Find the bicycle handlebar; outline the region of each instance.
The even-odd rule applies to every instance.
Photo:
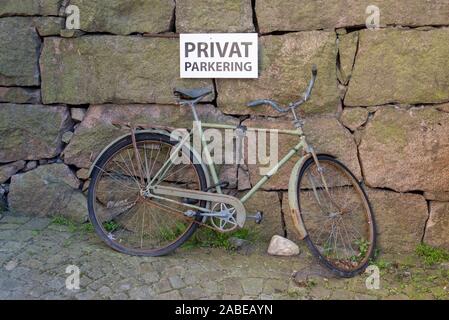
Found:
[[[263,99],[251,101],[251,102],[246,105],[249,107],[254,107],[267,104],[269,105],[277,111],[281,113],[283,113],[287,112],[292,109],[296,108],[304,103],[309,100],[315,83],[318,71],[317,70],[317,66],[313,64],[312,69],[312,77],[310,81],[307,89],[304,95],[304,97],[299,100],[295,102],[290,104],[287,108],[284,108],[280,107],[278,103],[272,100],[268,99]]]

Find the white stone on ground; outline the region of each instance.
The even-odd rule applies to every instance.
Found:
[[[293,242],[285,238],[278,235],[274,235],[271,240],[268,249],[268,254],[272,255],[283,256],[291,256],[298,255],[300,252],[299,247]]]

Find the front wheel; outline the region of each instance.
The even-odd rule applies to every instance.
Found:
[[[368,198],[361,185],[347,167],[332,157],[324,155],[318,155],[318,166],[312,156],[305,162],[299,174],[297,189],[297,197],[300,215],[307,234],[305,240],[313,255],[318,258],[322,265],[328,268],[340,277],[352,277],[364,271],[374,254],[376,236],[374,216]]]

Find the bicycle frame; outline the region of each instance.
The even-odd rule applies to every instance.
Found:
[[[309,152],[309,147],[306,141],[305,136],[301,128],[299,128],[292,130],[257,128],[247,128],[246,131],[267,132],[275,131],[282,134],[297,136],[301,140],[298,144],[291,148],[288,153],[255,184],[244,196],[239,199],[241,203],[245,203],[249,199],[281,168],[297,153],[302,149]],[[220,129],[229,129],[234,130],[238,129],[238,126],[212,123],[203,123],[197,121],[199,133],[201,140],[201,144],[210,174],[214,185],[218,194],[223,194],[218,177],[217,171],[213,161],[205,139],[203,128]],[[167,172],[173,159],[183,146],[190,138],[193,132],[193,129],[189,134],[185,135],[180,141],[169,158],[154,176],[149,183],[148,186],[150,186]],[[195,206],[195,210],[200,208]],[[304,154],[303,159],[307,156]]]
[[[256,128],[249,127],[246,131],[267,132],[275,131],[281,134],[297,136],[300,138],[300,142],[289,150],[289,152],[254,185],[240,200],[243,204],[249,199],[280,169],[298,152],[306,147],[307,143],[304,135],[301,129],[291,130]],[[201,136],[202,147],[205,153],[207,163],[212,179],[213,183],[217,185],[219,182],[218,177],[214,163],[211,160],[211,156],[204,138],[204,133],[203,128],[224,129],[230,129],[234,130],[238,128],[237,126],[209,123],[202,123],[199,127],[199,133]],[[217,193],[222,193],[221,188],[217,188]]]

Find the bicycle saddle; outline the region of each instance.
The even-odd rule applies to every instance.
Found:
[[[174,90],[174,94],[177,95],[183,99],[193,100],[198,98],[203,97],[213,92],[213,88],[211,87],[204,87],[206,88],[189,89],[179,88],[175,88]]]

